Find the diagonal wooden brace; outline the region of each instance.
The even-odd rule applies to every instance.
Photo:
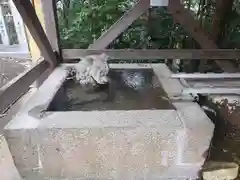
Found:
[[[56,57],[54,52],[53,51],[49,41],[38,18],[34,8],[31,3],[30,0],[13,0],[13,1],[21,16],[29,31],[36,42],[41,52],[44,59],[50,63],[51,68],[54,68],[59,62]]]
[[[150,0],[140,0],[127,12],[114,24],[105,32],[91,45],[90,44],[89,49],[93,49],[97,50],[104,49],[114,40],[124,31],[137,19],[145,12],[149,9],[150,5]]]
[[[218,47],[208,34],[201,28],[200,23],[196,20],[194,18],[188,10],[184,8],[183,4],[181,4],[180,0],[169,0],[168,10],[170,11],[175,21],[183,26],[188,33],[196,40],[203,49],[217,49]],[[236,72],[239,70],[229,61],[220,61],[216,60],[217,65],[224,71],[227,72]]]

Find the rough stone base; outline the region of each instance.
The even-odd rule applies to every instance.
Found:
[[[7,144],[4,137],[1,134],[0,136],[0,179],[5,180],[21,180],[21,178],[13,162],[13,160]]]
[[[30,129],[11,129],[11,124],[6,129],[6,137],[17,168],[21,176],[26,179],[32,180],[32,177],[41,179],[50,177],[59,178],[103,179],[146,179],[187,178],[197,178],[202,165],[205,159],[204,154],[208,149],[211,139],[213,130],[213,126],[205,114],[199,112],[197,117],[191,117],[198,108],[194,103],[184,104],[175,104],[179,111],[172,110],[167,111],[162,114],[158,112],[159,116],[155,115],[157,119],[145,118],[134,118],[138,113],[133,112],[128,115],[135,119],[126,119],[124,123],[114,127],[116,119],[113,119],[102,125],[91,119],[87,120],[89,125],[82,123],[80,118],[76,127],[72,127],[60,128],[61,118],[57,126],[57,121],[42,121],[38,128]],[[67,118],[64,121],[71,125],[71,119]],[[51,127],[50,123],[54,123],[56,127]],[[114,112],[122,118],[121,114]],[[143,114],[138,117],[145,117]]]
[[[186,178],[196,178],[201,167],[200,162],[194,162],[190,165],[180,165],[178,161],[180,154],[178,154],[179,146],[174,139],[179,135],[164,129],[164,135],[159,131],[150,130],[145,133],[143,129],[113,130],[110,129],[105,131],[97,130],[90,132],[86,130],[68,129],[69,130],[56,129],[43,132],[26,132],[22,135],[16,132],[15,137],[10,135],[8,137],[11,151],[14,156],[15,163],[22,177],[26,179],[32,180],[37,178],[41,179],[53,177],[58,178],[68,178],[95,179],[154,179],[177,178],[183,177]]]
[[[196,103],[185,102],[173,103],[174,109],[166,110],[145,110],[123,111],[90,111],[48,112],[44,113],[50,102],[65,79],[67,74],[66,70],[59,68],[55,70],[43,84],[25,107],[24,111],[9,123],[5,128],[5,135],[16,166],[22,178],[28,180],[59,179],[81,179],[85,180],[94,179],[112,179],[117,180],[148,179],[152,180],[165,179],[192,179],[197,178],[200,169],[205,160],[205,154],[209,147],[213,134],[214,126],[210,120]]]

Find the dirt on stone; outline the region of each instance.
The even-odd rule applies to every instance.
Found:
[[[210,118],[215,122],[215,128],[214,135],[210,149],[210,152],[207,161],[224,162],[234,162],[240,165],[240,112],[240,108],[239,103],[230,103],[227,99],[223,99],[222,101],[216,104],[215,104],[217,108],[216,111],[217,112],[216,116]],[[240,176],[239,174],[237,180],[240,180]]]

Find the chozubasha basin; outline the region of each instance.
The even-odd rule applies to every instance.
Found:
[[[180,100],[189,97],[175,98],[181,96],[182,85],[179,81],[171,78],[171,72],[165,64],[111,64],[110,76],[111,80],[108,88],[95,93],[87,93],[78,86],[72,80],[68,80],[70,64],[63,64],[55,69],[20,112],[5,128],[5,136],[15,163],[21,177],[27,180],[60,179],[102,179],[124,180],[133,179],[178,179],[197,178],[200,169],[205,160],[205,156],[210,144],[213,135],[214,125],[197,104],[188,100]],[[142,74],[138,84],[131,84],[132,79],[136,78],[135,74]]]

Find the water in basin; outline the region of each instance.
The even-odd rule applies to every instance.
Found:
[[[109,73],[110,82],[108,86],[103,87],[99,87],[91,90],[83,88],[74,80],[66,80],[55,96],[48,109],[50,111],[88,111],[97,110],[101,111],[106,110],[132,110],[155,109],[174,109],[173,105],[169,101],[166,95],[152,69],[112,69]]]

